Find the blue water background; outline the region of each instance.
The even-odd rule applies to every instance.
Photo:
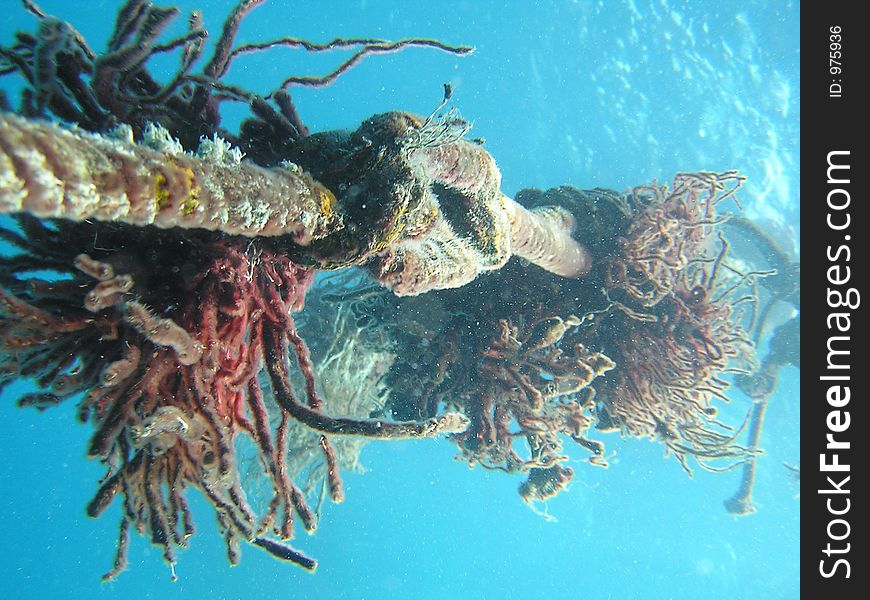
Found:
[[[197,497],[192,502],[199,532],[179,558],[179,582],[172,583],[160,552],[139,535],[131,539],[128,570],[115,582],[101,585],[98,577],[111,566],[120,510],[117,502],[100,520],[87,519],[83,510],[104,470],[83,456],[90,428],[76,424],[72,404],[41,413],[14,408],[15,388],[0,398],[0,544],[0,598],[383,598],[784,599],[799,598],[799,492],[782,463],[799,463],[799,394],[796,369],[787,368],[769,408],[755,494],[758,513],[739,519],[726,514],[722,502],[736,491],[739,475],[696,472],[693,480],[655,443],[608,436],[604,441],[618,454],[607,471],[580,462],[586,453],[576,448],[575,483],[546,507],[559,522],[547,522],[525,507],[516,493],[520,478],[466,468],[446,440],[369,444],[362,453],[365,475],[345,474],[347,500],[327,508],[316,536],[299,535],[293,543],[321,561],[313,576],[247,546],[239,567],[228,568],[211,507]],[[443,81],[453,83],[455,103],[501,166],[504,192],[564,184],[621,189],[656,179],[667,181],[678,171],[738,169],[750,179],[742,196],[748,214],[797,247],[799,202],[799,4],[795,2],[466,2],[409,1],[311,2],[273,0],[250,15],[239,37],[240,43],[290,35],[326,42],[336,36],[429,37],[477,47],[477,53],[463,60],[424,48],[368,59],[327,89],[293,91],[300,113],[312,130],[352,128],[369,115],[396,108],[427,115],[440,101]],[[313,56],[289,49],[239,60],[229,80],[264,93],[288,74],[323,74],[342,59],[337,55]],[[41,1],[47,12],[72,21],[96,48],[104,47],[119,2]],[[33,30],[34,20],[8,0],[0,17],[0,38],[7,44],[18,27]],[[233,1],[178,1],[185,11],[200,7],[214,37]],[[750,405],[737,391],[725,417],[738,421]],[[4,78],[0,86],[12,90],[12,79]]]

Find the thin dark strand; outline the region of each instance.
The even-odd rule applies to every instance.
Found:
[[[199,84],[205,88],[209,88],[222,94],[225,98],[236,101],[249,103],[260,97],[255,94],[247,91],[240,87],[222,83],[206,76],[194,74],[188,74],[184,76],[185,80]]]
[[[127,551],[129,543],[129,521],[126,516],[122,516],[119,527],[119,533],[115,557],[112,569],[103,575],[100,579],[104,582],[112,581],[122,572],[126,569],[127,563]]]
[[[32,14],[37,17],[41,19],[47,17],[47,14],[32,0],[22,0],[25,9]]]
[[[164,44],[156,45],[151,48],[153,54],[168,52],[196,41],[204,39],[207,35],[206,31],[202,29],[196,29],[184,35]]]
[[[307,556],[286,544],[275,541],[268,538],[258,537],[253,540],[254,544],[264,549],[277,558],[294,563],[310,572],[316,571],[317,566],[317,561]]]
[[[474,48],[465,46],[453,47],[436,40],[422,39],[408,39],[386,44],[365,46],[330,73],[321,77],[310,76],[292,77],[285,79],[278,89],[284,89],[293,85],[302,85],[314,88],[324,87],[332,83],[339,77],[369,55],[395,53],[407,47],[428,47],[437,49],[460,56],[473,52]]]
[[[266,0],[242,0],[227,18],[224,24],[221,36],[218,40],[213,56],[204,69],[204,74],[211,79],[219,79],[225,75],[230,64],[231,58],[231,49],[242,21],[253,9],[262,4]]]
[[[395,439],[427,437],[464,430],[468,421],[456,413],[449,413],[426,421],[392,422],[381,420],[362,420],[343,417],[331,417],[298,402],[289,387],[286,369],[287,359],[286,346],[279,349],[275,339],[270,332],[263,331],[267,355],[266,364],[274,394],[280,405],[293,417],[316,431],[334,435],[356,435],[376,439]]]

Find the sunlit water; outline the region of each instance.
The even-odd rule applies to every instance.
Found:
[[[365,475],[345,474],[347,501],[328,507],[315,537],[300,536],[294,543],[321,561],[315,576],[275,561],[262,552],[245,550],[241,566],[230,569],[207,504],[193,500],[199,533],[178,563],[179,582],[172,583],[159,551],[139,537],[132,538],[129,569],[114,583],[101,585],[98,578],[111,564],[120,513],[118,503],[96,522],[83,515],[102,467],[83,458],[89,428],[75,424],[72,404],[41,413],[14,408],[14,388],[2,397],[0,501],[4,555],[0,565],[0,596],[7,598],[388,598],[785,599],[798,597],[799,492],[783,463],[798,464],[800,410],[796,370],[788,368],[769,407],[755,498],[759,512],[743,519],[728,515],[721,504],[736,491],[739,475],[698,472],[693,480],[655,443],[607,438],[617,455],[608,471],[589,466],[578,451],[572,488],[546,506],[558,522],[547,522],[524,506],[515,492],[520,479],[468,468],[452,459],[455,448],[444,440],[369,444],[362,453]],[[440,101],[443,81],[453,83],[455,103],[501,166],[504,192],[563,184],[621,189],[656,179],[667,182],[678,171],[738,169],[750,179],[741,197],[747,214],[781,237],[784,246],[798,248],[799,43],[797,3],[648,2],[403,2],[375,1],[320,3],[273,0],[246,20],[240,42],[290,35],[324,41],[336,36],[431,37],[478,47],[475,55],[461,59],[422,49],[371,58],[327,89],[295,93],[301,114],[312,130],[352,128],[369,115],[397,108],[427,115]],[[267,92],[288,74],[323,74],[340,59],[278,50],[234,64],[231,81],[257,91]],[[46,11],[71,20],[96,48],[102,47],[114,20],[116,2],[45,1]],[[179,3],[186,11],[199,7],[213,36],[232,2],[212,0]],[[3,10],[0,31],[4,45],[18,28],[33,29],[33,20],[21,10]],[[725,414],[738,421],[750,405],[738,391]],[[14,81],[5,77],[0,84],[11,91]]]

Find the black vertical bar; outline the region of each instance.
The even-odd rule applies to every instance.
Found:
[[[806,598],[866,598],[870,572],[865,524],[867,490],[867,446],[870,441],[866,389],[868,374],[867,344],[862,293],[866,290],[870,225],[866,215],[868,167],[867,158],[868,117],[867,53],[869,32],[859,13],[861,2],[803,2],[801,10],[801,118],[802,286],[807,315],[802,315],[802,401],[801,584]]]

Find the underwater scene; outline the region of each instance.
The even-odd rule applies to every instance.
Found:
[[[799,599],[800,465],[799,2],[654,0],[505,2],[226,0],[6,0],[0,19],[0,486],[4,557],[0,565],[0,596],[5,598],[652,599]]]

